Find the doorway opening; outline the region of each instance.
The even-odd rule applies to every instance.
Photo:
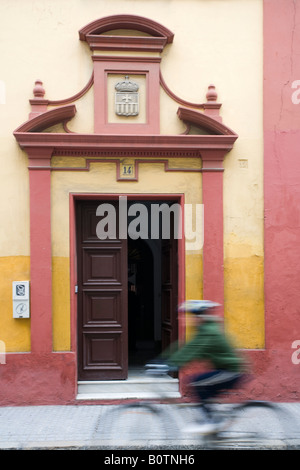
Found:
[[[148,361],[158,356],[162,350],[161,341],[161,307],[160,303],[161,295],[161,263],[160,240],[156,240],[157,244],[150,240],[134,240],[128,239],[128,359],[129,369],[139,368]]]
[[[128,262],[128,362],[129,370],[139,368],[148,361],[157,357],[172,342],[177,340],[178,328],[177,308],[178,298],[178,251],[177,240],[174,235],[176,228],[174,222],[174,214],[170,208],[174,202],[169,200],[146,200],[139,201],[138,208],[148,214],[148,221],[146,230],[140,232],[141,237],[136,239],[131,237],[130,227],[132,218],[128,217],[128,240],[127,244]],[[163,219],[169,219],[169,237],[163,236]],[[163,209],[157,218],[151,217],[153,205],[155,205],[155,210],[159,207]],[[151,234],[153,228],[157,229],[156,236],[152,238]],[[128,207],[132,207],[135,202],[129,202]]]
[[[148,234],[141,231],[139,237],[131,235],[138,232],[138,218],[135,214],[127,219],[128,237],[121,236],[118,232],[120,228],[116,222],[116,236],[100,238],[96,229],[105,225],[108,209],[119,221],[119,199],[84,199],[77,201],[76,207],[77,245],[77,328],[78,378],[82,381],[120,380],[128,378],[128,371],[135,371],[142,368],[147,361],[155,358],[173,342],[178,339],[178,318],[177,314],[178,296],[178,248],[179,244],[172,228],[168,237],[163,236],[160,231],[155,237],[151,237],[151,215],[152,204],[164,204],[164,212],[159,217],[170,218],[170,227],[174,227],[172,211],[169,210],[175,199],[144,199],[140,197],[138,207],[150,217],[145,225],[148,229]],[[128,198],[128,212],[136,200]],[[100,217],[98,208],[103,204],[101,211]],[[133,226],[137,231],[130,232]]]

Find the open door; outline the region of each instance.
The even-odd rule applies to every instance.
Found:
[[[100,240],[97,236],[96,228],[101,218],[96,215],[97,207],[104,201],[79,201],[77,207],[77,247],[78,269],[78,380],[126,379],[128,372],[128,342],[127,319],[127,240],[119,240],[117,227],[116,239],[110,239]],[[118,220],[118,202],[109,201],[115,208],[116,220]]]
[[[178,263],[177,242],[172,235],[170,239],[162,240],[162,293],[161,291],[162,299],[162,350],[165,350],[167,347],[178,339],[178,317],[177,306],[178,300]]]
[[[156,356],[178,338],[178,316],[177,312],[178,294],[178,242],[172,229],[169,239],[163,239],[161,235],[156,241],[120,239],[118,234],[119,208],[119,200],[100,201],[77,201],[76,212],[78,288],[78,380],[83,381],[122,379],[128,378],[128,362],[130,357],[130,367],[139,366],[147,356],[147,360]],[[104,209],[101,217],[96,209],[103,204],[109,204],[108,208],[113,208],[116,225],[116,238],[100,239],[97,234],[98,224],[108,216]],[[149,209],[153,201],[143,201]],[[138,252],[139,258],[134,257]],[[136,297],[133,304],[132,297]]]

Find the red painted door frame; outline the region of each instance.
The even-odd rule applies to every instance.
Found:
[[[76,201],[83,200],[87,201],[98,200],[104,201],[114,200],[118,200],[120,196],[126,196],[129,201],[132,200],[138,201],[149,200],[153,201],[158,200],[160,201],[165,200],[177,202],[181,205],[182,211],[184,206],[184,195],[180,194],[121,194],[81,193],[71,193],[69,197],[70,225],[70,278],[71,318],[71,338],[72,350],[77,354],[77,299],[75,291],[75,287],[77,284],[77,261],[76,238]],[[184,249],[185,239],[178,239],[178,303],[183,302],[185,297],[185,247]],[[184,319],[181,315],[178,319],[178,334],[179,340],[183,340],[185,336],[185,324]]]

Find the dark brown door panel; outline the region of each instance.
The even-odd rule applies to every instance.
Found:
[[[96,234],[96,227],[100,219],[96,214],[97,208],[102,201],[79,202],[77,209],[77,239],[78,273],[78,366],[79,380],[126,379],[128,372],[128,342],[127,319],[128,312],[127,297],[127,240],[100,240]]]
[[[83,284],[93,283],[98,284],[106,283],[110,284],[112,283],[121,285],[123,281],[122,277],[122,250],[123,246],[113,247],[104,245],[105,242],[102,241],[102,246],[94,247],[83,247],[82,260],[82,280]]]
[[[122,290],[109,291],[105,290],[83,290],[83,303],[82,307],[83,313],[82,318],[83,322],[82,323],[83,327],[96,326],[98,327],[110,325],[116,327],[122,327],[121,303]]]
[[[122,332],[117,333],[109,331],[105,333],[86,332],[83,336],[83,349],[84,361],[83,374],[87,376],[90,380],[103,380],[113,378],[114,374],[122,375],[124,365],[121,359],[122,357]]]

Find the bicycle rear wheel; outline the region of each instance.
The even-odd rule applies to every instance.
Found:
[[[228,446],[231,442],[231,446],[242,448],[258,448],[262,449],[271,447],[275,448],[283,446],[283,440],[285,436],[285,431],[284,427],[286,422],[285,415],[285,411],[278,405],[270,402],[260,401],[248,401],[234,406],[230,411],[231,421],[229,420],[230,426],[221,433],[219,435]]]

